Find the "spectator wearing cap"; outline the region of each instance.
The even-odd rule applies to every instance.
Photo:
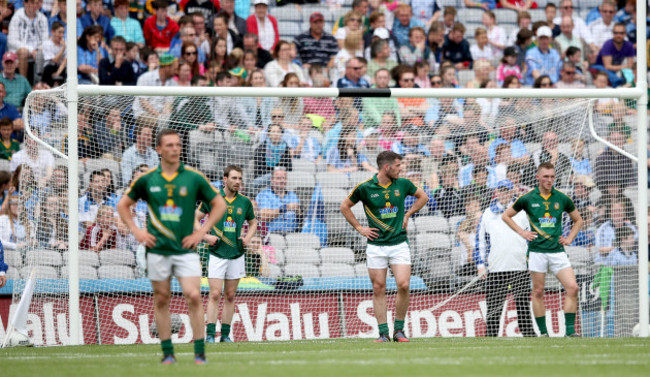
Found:
[[[499,66],[498,66],[496,74],[497,84],[498,86],[502,86],[505,78],[512,75],[517,77],[517,79],[521,81],[523,79],[520,67],[516,64],[517,60],[517,52],[516,48],[511,46],[512,47],[507,47],[504,51],[504,55]]]
[[[619,72],[625,69],[633,69],[634,67],[636,52],[632,43],[625,40],[625,25],[622,23],[617,23],[614,27],[613,34],[613,38],[605,42],[596,59],[595,64],[590,68],[597,71],[604,71],[608,76],[611,85],[615,88],[625,83],[625,80],[619,76]]]
[[[385,69],[390,71],[399,64],[395,60],[391,59],[391,52],[389,43],[389,39],[375,39],[371,45],[371,60],[368,62],[367,73],[370,77],[374,78],[376,72],[380,69]],[[386,29],[380,28],[375,31],[384,29],[388,33]],[[373,79],[373,83],[377,83]],[[394,83],[389,84],[394,86]]]
[[[616,12],[616,4],[611,0],[604,0],[598,9],[601,18],[599,18],[588,25],[591,33],[594,39],[594,43],[599,49],[603,47],[604,43],[613,37],[613,29],[615,24],[614,20],[614,16]]]
[[[22,108],[24,100],[31,91],[31,87],[27,79],[23,76],[15,72],[19,61],[17,54],[11,51],[9,51],[4,54],[2,59],[3,71],[0,77],[0,83],[4,84],[6,91],[6,95],[5,102],[12,105],[18,109]]]
[[[115,0],[114,6],[115,12],[115,16],[111,18],[110,25],[115,31],[115,36],[121,36],[128,42],[136,43],[140,48],[144,47],[145,41],[141,24],[136,20],[129,17],[129,0]]]
[[[24,7],[17,10],[11,19],[7,36],[7,47],[9,51],[15,52],[18,56],[19,71],[22,76],[27,76],[28,72],[28,63],[30,59],[35,59],[37,52],[45,41],[49,39],[49,28],[46,16],[39,11],[43,3],[39,0],[23,0]]]
[[[309,30],[297,36],[294,41],[299,57],[303,64],[303,68],[307,69],[313,64],[318,64],[324,67],[332,68],[334,61],[334,57],[338,51],[338,43],[334,37],[324,31],[324,16],[320,13],[316,12],[311,15],[309,20],[310,24]]]
[[[409,33],[411,29],[418,26],[424,28],[425,24],[415,17],[413,15],[411,6],[404,4],[400,4],[395,11],[395,18],[392,29],[392,32],[398,41],[399,46],[407,45],[409,41]]]
[[[461,23],[455,23],[450,32],[445,36],[445,40],[442,51],[442,59],[447,60],[453,63],[456,70],[465,70],[472,69],[473,59],[470,50],[470,46],[468,42],[464,37],[464,34],[466,30],[465,26]]]
[[[145,73],[140,76],[137,81],[137,86],[177,86],[176,82],[173,78],[177,70],[178,65],[178,61],[173,55],[164,53],[159,57],[159,65],[157,69]],[[135,118],[145,115],[157,118],[162,114],[169,114],[171,108],[172,98],[158,97],[140,97],[135,99],[133,107]]]
[[[111,25],[111,19],[103,14],[103,9],[102,0],[86,0],[86,9],[87,11],[80,19],[82,30],[93,25],[98,25],[102,27],[104,40],[108,43],[115,34],[115,31]],[[78,34],[81,32],[79,29]]]
[[[557,82],[559,78],[559,70],[561,66],[561,59],[559,53],[554,49],[550,48],[552,37],[552,30],[547,26],[543,26],[537,29],[537,39],[538,45],[528,50],[526,54],[526,70],[525,85],[532,85],[539,76],[548,75],[553,83]]]
[[[576,79],[577,71],[575,64],[569,61],[565,61],[560,72],[561,79],[555,84],[555,88],[562,89],[579,89],[586,88],[586,85],[582,82]]]
[[[167,8],[168,4],[167,0],[155,0],[152,5],[155,14],[145,20],[143,31],[144,37],[147,45],[157,51],[161,51],[165,52],[169,50],[172,39],[179,31],[179,27],[177,23],[167,16]]]
[[[279,40],[279,35],[278,26],[276,18],[268,14],[268,0],[253,0],[255,12],[247,18],[247,32],[258,35],[260,47],[268,51],[270,51],[274,49]]]

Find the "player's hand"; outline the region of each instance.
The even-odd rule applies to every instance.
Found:
[[[0,276],[0,288],[4,287],[4,286],[6,283],[7,279],[5,275],[1,275],[3,276]]]
[[[246,237],[242,236],[238,239],[242,240],[242,243],[244,247],[248,248],[252,245],[251,244],[250,240],[247,240]]]
[[[144,244],[145,246],[150,248],[155,246],[156,242],[156,240],[155,236],[151,235],[147,230],[143,229],[139,229],[133,233],[136,239],[139,243]]]
[[[528,231],[524,230],[520,235],[528,241],[532,241],[538,237],[536,236],[538,236],[536,232]]]
[[[206,234],[203,238],[203,240],[207,242],[209,245],[214,246],[217,242],[219,239],[217,236],[209,234]]]
[[[408,216],[404,216],[402,227],[403,230],[406,231],[407,231],[408,221],[409,217]]]
[[[182,241],[182,247],[186,249],[195,249],[198,244],[200,243],[203,238],[203,235],[199,232],[195,232],[185,237]]]
[[[366,227],[362,227],[360,228],[362,229],[358,230],[361,235],[369,240],[373,240],[377,238],[378,238],[379,234],[378,233],[379,229]]]
[[[573,242],[571,241],[570,241],[566,238],[564,236],[560,236],[559,239],[559,243],[564,246],[568,246]]]
[[[479,267],[477,271],[477,275],[482,279],[486,279],[487,275],[487,271],[486,271],[485,267]]]

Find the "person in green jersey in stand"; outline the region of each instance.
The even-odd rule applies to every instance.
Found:
[[[557,190],[554,186],[555,178],[555,166],[549,162],[544,162],[539,165],[536,176],[538,183],[537,187],[520,197],[503,213],[502,218],[507,225],[528,241],[528,268],[531,274],[533,286],[532,300],[534,316],[542,337],[548,337],[545,314],[544,295],[546,273],[549,271],[554,274],[564,287],[565,291],[564,309],[566,336],[573,337],[581,336],[575,331],[575,318],[577,309],[579,288],[577,284],[575,275],[564,248],[572,243],[579,231],[583,225],[583,221],[572,200],[565,194]],[[523,229],[514,222],[513,217],[522,210],[526,213],[532,230],[528,231]],[[570,233],[567,237],[562,236],[562,213],[567,211],[573,223]]]
[[[0,147],[0,159],[10,160],[12,159],[12,155],[20,150],[20,143],[16,140],[11,137],[13,130],[13,123],[9,118],[5,117],[5,118],[0,119],[0,136],[1,140]]]
[[[147,272],[152,283],[154,303],[154,315],[163,353],[162,364],[174,364],[176,361],[171,340],[171,317],[169,308],[171,296],[171,275],[176,276],[188,305],[191,327],[194,338],[195,363],[202,364],[206,362],[204,348],[204,312],[200,291],[201,267],[198,254],[194,250],[208,232],[224,214],[226,210],[226,204],[223,198],[202,173],[184,165],[180,161],[182,147],[180,138],[176,130],[164,129],[156,137],[156,150],[161,158],[160,165],[141,176],[131,184],[117,205],[118,213],[135,237],[138,242],[146,246]],[[140,229],[135,223],[128,209],[140,199],[148,203],[148,216],[146,229]],[[208,202],[212,208],[208,219],[200,229],[194,231],[194,215],[197,201]]]
[[[411,271],[411,260],[409,246],[407,239],[407,220],[428,202],[428,196],[422,189],[417,187],[408,179],[399,178],[402,167],[402,156],[391,151],[383,151],[377,157],[378,173],[371,178],[358,184],[340,206],[341,212],[346,219],[368,242],[366,253],[369,276],[373,286],[373,306],[379,329],[379,338],[374,342],[391,342],[387,320],[386,288],[387,268],[390,267],[397,286],[396,309],[393,340],[397,342],[409,342],[404,333],[404,321],[409,303],[409,287]],[[350,208],[362,201],[369,226],[365,227],[360,224]],[[409,210],[405,211],[404,201],[408,195],[416,197],[416,201]]]
[[[221,191],[227,205],[227,212],[212,229],[211,233],[204,236],[204,240],[209,244],[208,280],[210,288],[210,293],[207,308],[207,328],[206,343],[214,343],[216,334],[216,323],[218,316],[219,305],[223,289],[224,303],[221,321],[221,333],[220,342],[225,343],[233,342],[229,336],[231,323],[235,308],[235,296],[240,278],[246,277],[245,248],[250,246],[251,241],[257,230],[257,220],[254,213],[253,206],[249,198],[239,193],[242,186],[242,179],[243,171],[239,166],[229,165],[224,170],[224,186]],[[196,212],[197,227],[200,220],[204,218],[206,213],[210,212],[210,204],[202,203],[200,207]],[[248,229],[245,237],[240,234],[245,221],[248,221]]]

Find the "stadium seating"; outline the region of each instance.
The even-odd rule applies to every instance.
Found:
[[[82,266],[89,266],[95,268],[99,267],[100,263],[99,257],[98,253],[91,251],[79,250],[79,264]],[[69,253],[67,252],[62,253],[63,261],[64,265],[68,265]]]
[[[287,245],[284,236],[280,234],[275,233],[271,233],[270,235],[269,233],[269,245],[274,247],[277,250],[283,250],[287,248]]]
[[[316,278],[320,277],[320,271],[316,265],[310,264],[293,263],[291,264],[287,264],[284,268],[284,275],[287,276],[296,275],[300,275],[304,278]]]
[[[415,218],[415,230],[419,233],[436,232],[449,233],[450,231],[449,224],[446,218],[439,216],[420,216]]]
[[[320,264],[320,257],[318,251],[319,250],[307,248],[297,248],[293,249],[289,248],[285,253],[285,260],[287,265],[292,264],[297,264],[304,263],[317,265]]]
[[[350,264],[340,263],[323,263],[320,267],[320,271],[321,277],[352,277],[356,276],[354,268]]]
[[[31,266],[46,266],[59,267],[63,265],[63,260],[60,252],[43,249],[36,249],[34,250],[29,250],[26,254],[26,265]]]
[[[286,236],[287,249],[304,248],[321,249],[320,240],[317,235],[305,233],[288,233]]]
[[[328,247],[320,250],[320,258],[323,263],[342,263],[346,264],[353,265],[355,261],[354,253],[352,249],[344,247]]]
[[[23,258],[22,254],[18,251],[4,248],[4,262],[12,269],[18,270],[23,267]]]
[[[316,181],[323,189],[328,188],[336,188],[345,189],[349,188],[350,184],[350,179],[348,175],[344,173],[332,172],[321,172],[316,174]]]
[[[59,277],[58,269],[52,266],[42,265],[34,265],[33,267],[27,266],[21,269],[20,275],[22,279],[28,279],[31,275],[33,269],[35,272],[35,277],[41,279],[58,279]]]
[[[493,10],[495,14],[497,22],[502,28],[506,24],[512,24],[517,25],[517,13],[516,11],[504,8],[498,8]]]
[[[118,265],[131,266],[131,267],[136,265],[134,253],[129,250],[111,249],[107,249],[99,252],[99,258],[101,265]]]
[[[98,273],[99,279],[135,279],[133,268],[127,266],[121,265],[101,265],[98,269]]]

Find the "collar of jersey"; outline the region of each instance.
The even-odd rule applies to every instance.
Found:
[[[177,171],[171,177],[171,178],[166,177],[166,176],[162,170],[162,169],[161,165],[158,166],[157,170],[159,173],[165,180],[170,181],[171,181],[177,177],[180,172],[184,171],[184,164],[181,162]]]
[[[543,198],[539,189],[539,186],[535,186],[535,189],[534,189],[536,193],[537,194],[541,197]],[[556,190],[554,185],[550,191],[549,198],[553,195]]]
[[[389,184],[386,186],[382,186],[378,181],[377,175],[376,173],[373,177],[373,182],[379,186],[385,189],[389,187],[394,181],[395,180],[391,180],[390,184]]]

